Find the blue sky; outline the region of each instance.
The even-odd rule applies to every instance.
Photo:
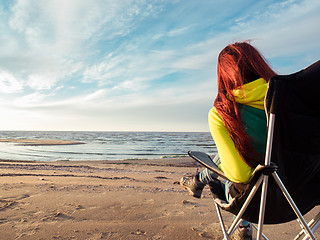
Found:
[[[216,69],[217,55],[228,43],[251,39],[253,45],[259,49],[279,74],[288,74],[299,70],[319,59],[320,53],[320,0],[283,1],[263,0],[179,0],[154,1],[140,0],[24,0],[10,1],[0,1],[0,109],[1,113],[0,130],[82,130],[121,131],[208,131],[207,122],[207,112],[212,106],[216,93]]]

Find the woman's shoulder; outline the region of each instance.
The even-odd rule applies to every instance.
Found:
[[[222,118],[217,109],[215,108],[217,107],[212,107],[209,111],[208,116],[209,114],[209,117],[221,118],[222,120]]]
[[[221,115],[219,114],[218,110],[214,107],[212,107],[209,112],[208,115],[209,124],[211,125],[220,126],[224,126],[223,120]]]

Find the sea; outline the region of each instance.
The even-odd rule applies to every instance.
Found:
[[[217,150],[215,145],[209,132],[114,132],[92,131],[0,131],[0,139],[34,139],[41,140],[41,139],[77,141],[85,143],[77,145],[58,145],[36,146],[28,146],[21,144],[9,142],[0,142],[0,160],[31,161],[94,161],[139,159],[143,160],[163,158],[167,158],[186,157],[188,151],[201,151],[210,154],[216,154]]]

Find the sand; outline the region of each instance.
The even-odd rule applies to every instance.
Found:
[[[202,199],[196,199],[188,195],[186,191],[181,188],[178,182],[182,176],[193,174],[198,167],[193,160],[186,158],[178,159],[164,159],[140,161],[130,161],[70,162],[66,161],[56,162],[26,162],[0,161],[0,239],[146,239],[222,239],[222,234],[209,189],[205,188]],[[285,224],[265,226],[265,233],[271,239],[292,239],[299,230],[298,222],[294,221]],[[318,207],[306,215],[307,219],[319,212],[320,208]],[[232,215],[228,213],[223,213],[227,223],[231,223]],[[319,232],[316,237],[320,238]]]

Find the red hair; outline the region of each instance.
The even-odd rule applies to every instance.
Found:
[[[250,82],[259,78],[263,78],[268,82],[272,76],[277,75],[270,67],[259,51],[250,45],[248,41],[244,42],[237,42],[226,47],[220,52],[218,59],[217,71],[218,85],[218,93],[214,103],[215,107],[221,116],[228,131],[237,149],[244,159],[243,160],[252,168],[256,167],[258,164],[263,162],[263,158],[256,153],[242,124],[241,117],[238,111],[235,99],[231,91],[241,87],[246,83]]]

